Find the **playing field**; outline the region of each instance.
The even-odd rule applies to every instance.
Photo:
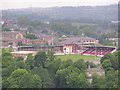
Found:
[[[81,59],[88,60],[95,60],[95,56],[82,55],[57,55],[56,57],[60,59],[65,61],[66,60],[70,59],[74,61]],[[96,57],[96,60],[100,60],[101,57]]]

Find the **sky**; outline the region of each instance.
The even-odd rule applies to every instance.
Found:
[[[58,6],[56,7],[67,6],[97,6],[104,5],[117,4],[120,0],[1,0],[0,5],[0,9],[12,9],[21,8],[36,7],[40,7],[44,8],[49,7],[54,7]]]

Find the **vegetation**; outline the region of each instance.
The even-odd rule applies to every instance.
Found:
[[[115,66],[114,66],[116,63],[116,59],[118,56],[119,51],[114,53],[112,57],[111,56],[110,54],[106,54],[105,56],[101,58],[101,62],[104,70],[106,71],[105,75],[102,76],[95,73],[92,76],[93,80],[91,85],[89,85],[88,80],[89,78],[85,72],[86,72],[88,63],[85,63],[84,60],[79,58],[78,60],[72,60],[72,58],[67,60],[58,59],[57,57],[53,55],[55,53],[52,51],[48,51],[47,54],[44,52],[39,52],[34,56],[31,54],[30,53],[25,61],[23,61],[20,56],[18,60],[18,58],[14,58],[9,52],[6,52],[2,53],[2,59],[3,57],[2,64],[3,69],[2,72],[2,77],[3,85],[2,83],[3,88],[90,88],[91,86],[95,88],[117,88],[118,79],[117,75],[118,73],[118,69],[117,65]]]
[[[29,34],[25,35],[26,38],[31,39],[38,39],[36,38],[38,37],[33,34]]]

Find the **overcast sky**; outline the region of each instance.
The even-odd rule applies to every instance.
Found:
[[[20,8],[35,7],[40,7],[44,8],[48,7],[63,6],[96,6],[113,4],[117,4],[120,0],[1,0],[0,5],[0,9],[7,9],[16,8]]]

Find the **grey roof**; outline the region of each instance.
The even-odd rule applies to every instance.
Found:
[[[59,43],[62,44],[83,44],[83,41],[86,40],[96,40],[94,38],[88,37],[71,37],[66,40]]]
[[[86,70],[89,72],[105,72],[103,69],[99,68],[90,68]]]

